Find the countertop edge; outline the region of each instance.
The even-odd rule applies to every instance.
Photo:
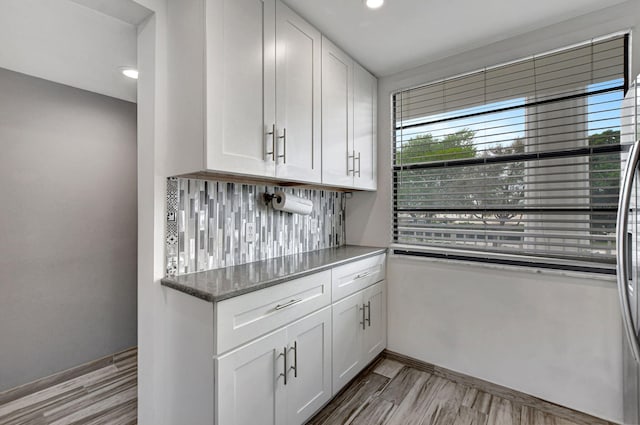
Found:
[[[182,285],[176,282],[170,278],[162,278],[160,282],[162,286],[164,286],[195,297],[202,300],[209,302],[215,302],[214,297],[210,293],[203,291],[198,290],[188,286]]]
[[[161,285],[187,294],[208,302],[214,303],[222,301],[270,287],[286,282],[320,272],[329,269],[356,261],[381,254],[388,253],[388,248],[380,248],[370,247],[374,250],[370,252],[343,259],[310,269],[258,283],[254,286],[242,289],[229,293],[216,296],[208,292],[203,291],[181,284],[170,277],[161,278]]]

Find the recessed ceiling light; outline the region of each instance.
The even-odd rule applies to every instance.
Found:
[[[382,6],[384,2],[384,0],[365,0],[365,2],[366,6],[372,9],[376,9]]]
[[[121,73],[127,77],[134,79],[138,79],[138,77],[139,73],[137,69],[131,68],[121,68]]]

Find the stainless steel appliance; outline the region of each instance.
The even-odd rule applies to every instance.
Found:
[[[618,210],[617,229],[617,277],[618,291],[626,343],[623,349],[624,424],[640,424],[640,343],[638,333],[638,299],[637,295],[639,278],[638,271],[638,228],[639,222],[637,198],[638,194],[638,181],[635,177],[638,169],[638,160],[640,156],[640,142],[635,142],[629,152],[623,177]]]
[[[627,156],[626,166],[622,177],[617,220],[617,279],[619,300],[621,309],[624,332],[623,353],[624,424],[640,424],[640,361],[639,310],[638,296],[640,276],[640,221],[640,181],[638,177],[640,153],[640,140],[632,144]],[[629,108],[623,119],[631,130],[627,134],[637,140],[638,134],[637,128],[638,104],[636,93],[637,85],[635,81],[624,99]]]

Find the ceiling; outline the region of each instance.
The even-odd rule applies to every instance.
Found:
[[[120,71],[120,67],[135,67],[137,63],[137,30],[135,24],[146,17],[149,11],[130,0],[0,0],[0,67],[51,81],[133,102],[137,101],[137,86],[135,81],[123,76]]]
[[[580,15],[596,11],[626,1],[619,0],[387,0],[380,9],[372,10],[366,8],[362,0],[283,0],[290,6],[346,51],[366,68],[379,77],[386,76],[456,54],[545,27]]]
[[[141,5],[131,0],[70,0],[72,1],[105,14],[133,25],[138,25],[152,13],[152,12]]]

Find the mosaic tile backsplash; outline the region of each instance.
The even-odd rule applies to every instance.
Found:
[[[224,267],[292,254],[343,245],[345,240],[345,193],[313,189],[284,188],[276,186],[244,184],[181,178],[170,178],[167,182],[167,222],[166,255],[167,275],[172,276]],[[263,198],[264,193],[271,194],[278,190],[311,200],[315,203],[311,215],[292,214],[274,210]],[[255,239],[252,243],[246,240],[246,223],[254,223]]]

